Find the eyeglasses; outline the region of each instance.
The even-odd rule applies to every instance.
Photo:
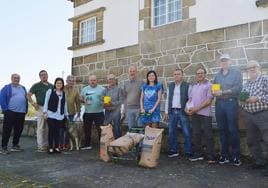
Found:
[[[106,80],[115,80],[115,78],[109,78]]]
[[[206,73],[203,72],[199,72],[201,73],[196,73],[196,75],[202,75]]]
[[[255,69],[258,67],[256,66],[251,66],[253,67],[249,67],[245,68],[248,70]]]

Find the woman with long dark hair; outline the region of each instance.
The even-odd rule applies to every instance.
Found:
[[[56,78],[54,84],[54,89],[49,89],[46,93],[43,114],[44,112],[44,116],[47,120],[48,128],[48,136],[49,148],[48,152],[49,154],[54,153],[60,153],[59,144],[59,136],[60,128],[65,126],[64,125],[64,121],[68,114],[67,111],[67,104],[64,90],[64,80],[61,78]]]
[[[162,85],[158,82],[157,77],[157,75],[155,71],[152,70],[147,73],[146,79],[147,77],[147,82],[141,86],[141,96],[140,100],[141,112],[142,116],[141,117],[141,123],[144,125],[156,128],[159,126],[160,118],[160,103],[162,92]]]

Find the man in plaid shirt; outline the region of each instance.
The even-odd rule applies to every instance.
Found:
[[[249,97],[244,101],[242,101],[242,107],[244,111],[245,117],[245,122],[247,129],[247,141],[252,155],[255,160],[255,164],[251,166],[254,169],[266,169],[264,175],[268,177],[268,164],[265,164],[265,160],[262,155],[262,151],[260,143],[261,139],[264,141],[265,146],[268,152],[268,77],[261,74],[261,68],[258,62],[254,61],[249,61],[247,65],[247,70],[249,77],[249,81],[243,86],[243,91],[248,93]]]

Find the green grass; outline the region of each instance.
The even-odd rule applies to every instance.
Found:
[[[43,183],[39,183],[31,180],[28,178],[23,177],[18,175],[7,172],[0,171],[0,187],[3,188],[50,188],[52,187],[48,185]]]

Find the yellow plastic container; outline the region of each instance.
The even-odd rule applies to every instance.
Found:
[[[212,84],[212,92],[219,91],[221,89],[220,84]]]
[[[104,96],[104,104],[108,104],[111,103],[111,97],[109,96]]]

